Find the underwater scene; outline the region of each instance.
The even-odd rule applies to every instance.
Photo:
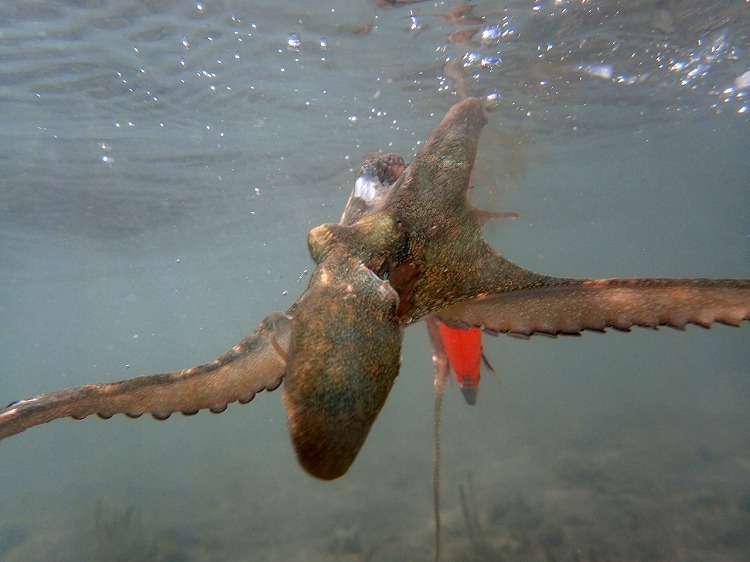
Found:
[[[546,0],[473,1],[323,0],[8,0],[0,3],[0,386],[1,405],[64,388],[168,372],[212,361],[247,336],[270,312],[287,310],[305,289],[315,268],[306,241],[312,227],[339,221],[364,157],[371,151],[399,153],[409,163],[453,104],[474,95],[488,111],[472,176],[470,199],[479,210],[518,213],[518,218],[489,221],[483,235],[499,254],[532,271],[562,277],[750,277],[750,6],[747,2]],[[568,336],[519,338],[482,336],[486,361],[475,405],[467,404],[455,379],[446,383],[440,431],[441,561],[742,561],[750,558],[750,324],[739,328],[723,325]],[[299,467],[289,436],[281,388],[215,414],[99,418],[65,419],[36,427],[0,442],[0,559],[11,562],[39,560],[270,561],[434,560],[433,467],[434,365],[424,321],[404,330],[400,373],[357,459],[344,477],[319,481]]]

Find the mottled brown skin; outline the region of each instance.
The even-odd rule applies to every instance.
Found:
[[[486,120],[479,100],[471,98],[457,102],[397,181],[364,202],[351,198],[340,224],[321,225],[309,234],[310,253],[318,266],[306,291],[286,313],[267,316],[255,332],[213,363],[174,373],[146,376],[116,383],[83,386],[16,402],[0,411],[0,439],[57,418],[151,413],[160,420],[177,411],[190,414],[205,408],[219,413],[232,401],[248,402],[260,390],[272,390],[286,377],[284,397],[292,439],[301,464],[312,475],[329,480],[343,474],[353,462],[398,373],[402,328],[432,314],[451,325],[476,325],[494,333],[503,332],[526,337],[536,334],[577,334],[585,330],[628,329],[634,325],[652,327],[666,325],[681,329],[690,322],[707,328],[715,321],[735,326],[750,318],[750,280],[665,279],[595,280],[556,278],[530,272],[497,255],[484,240],[480,229],[487,215],[473,209],[466,198],[478,140]]]
[[[299,461],[308,472],[325,479],[333,479],[345,473],[354,460],[387,396],[399,371],[401,332],[396,314],[398,297],[387,282],[379,279],[357,259],[329,255],[318,267],[292,321],[292,337],[284,389],[284,401],[288,415],[289,428]]]

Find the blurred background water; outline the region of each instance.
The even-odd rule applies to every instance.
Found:
[[[0,392],[5,402],[64,387],[179,369],[212,360],[250,332],[268,312],[285,309],[304,290],[312,264],[304,242],[310,227],[338,220],[362,155],[374,149],[413,155],[457,97],[456,68],[465,74],[465,88],[494,107],[480,147],[472,197],[479,207],[520,212],[521,219],[487,225],[487,237],[500,253],[533,270],[560,276],[663,276],[750,277],[750,126],[750,16],[747,2],[481,1],[468,13],[451,2],[426,2],[383,9],[362,0],[306,3],[259,0],[5,0],[0,5]],[[722,327],[553,339],[486,338],[486,353],[499,375],[484,377],[477,407],[468,407],[455,386],[448,388],[443,419],[444,559],[449,560],[746,560],[750,554],[750,352],[747,329]],[[280,392],[259,395],[251,404],[191,418],[59,421],[0,443],[0,557],[4,560],[429,560],[434,555],[431,489],[432,367],[425,329],[418,325],[406,331],[401,375],[358,460],[346,476],[329,484],[315,481],[298,469],[287,435]]]

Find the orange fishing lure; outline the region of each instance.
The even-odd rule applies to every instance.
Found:
[[[480,375],[480,369],[482,358],[482,334],[480,329],[472,326],[468,329],[450,327],[439,321],[440,331],[447,356],[461,390],[467,403],[471,405],[476,404]]]

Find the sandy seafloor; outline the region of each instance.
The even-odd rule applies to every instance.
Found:
[[[409,7],[379,12],[369,35],[355,35],[376,12],[365,2],[27,0],[0,3],[0,395],[5,402],[69,386],[179,369],[212,360],[246,336],[268,312],[286,309],[306,286],[312,264],[304,242],[311,226],[338,221],[360,158],[371,149],[413,154],[455,99],[454,84],[441,78],[446,57],[467,61],[469,93],[502,95],[483,136],[471,196],[482,207],[520,212],[521,219],[487,225],[486,236],[499,252],[527,268],[559,276],[661,276],[750,277],[750,132],[746,94],[749,80],[748,4],[728,1],[709,13],[693,3],[541,2],[478,2],[476,12],[508,33],[483,45],[448,44],[445,37],[458,27],[437,18],[454,4],[424,3],[412,8],[421,32],[410,31]],[[443,560],[598,560],[742,561],[750,558],[750,326],[592,334],[579,338],[486,338],[486,353],[498,376],[484,376],[477,405],[469,408],[454,385],[447,387],[442,430]],[[359,457],[347,475],[334,482],[317,482],[299,469],[287,436],[280,389],[218,415],[202,412],[192,418],[56,421],[0,443],[0,556],[1,560],[428,560],[433,558],[432,469],[433,372],[425,328],[418,324],[406,330],[401,374]],[[299,33],[300,51],[287,48],[288,34]],[[465,53],[489,57],[483,67]]]

